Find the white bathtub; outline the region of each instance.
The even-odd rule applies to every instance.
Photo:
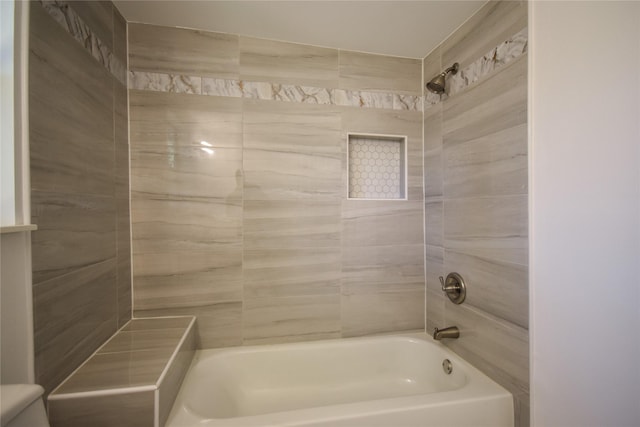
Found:
[[[303,426],[452,426],[474,426],[513,427],[513,406],[511,394],[473,367],[425,334],[396,335],[300,343],[204,350],[197,351],[169,417],[166,427]],[[442,368],[443,359],[449,359],[453,367],[452,374],[446,374]]]

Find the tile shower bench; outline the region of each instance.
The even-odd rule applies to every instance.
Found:
[[[48,396],[48,410],[52,427],[90,426],[95,427],[126,426],[131,427],[161,427],[165,424],[180,386],[195,352],[195,317],[167,317],[157,318],[132,319]]]

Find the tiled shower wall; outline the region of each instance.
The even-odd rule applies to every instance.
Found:
[[[424,328],[423,194],[422,163],[421,61],[372,55],[223,34],[138,24],[129,24],[131,153],[134,315],[196,314],[201,348],[342,337]],[[408,136],[408,201],[347,200],[347,132]]]
[[[443,342],[514,394],[517,426],[529,425],[528,316],[527,120],[527,63],[526,44],[527,12],[526,2],[490,2],[424,59],[424,77],[429,79],[455,62],[460,62],[461,73],[449,79],[448,97],[427,96],[424,118],[425,146],[425,223],[427,294],[427,329],[455,325],[461,329],[461,339]],[[461,305],[452,304],[441,291],[438,277],[453,271],[460,273],[467,282],[467,300]]]
[[[131,317],[131,289],[127,105],[126,74],[126,23],[110,2],[43,2],[30,3],[29,102],[32,222],[39,227],[32,235],[34,317],[35,329],[35,380],[49,392]]]

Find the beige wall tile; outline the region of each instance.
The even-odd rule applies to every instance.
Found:
[[[29,73],[29,112],[31,189],[59,192],[77,192],[113,196],[114,153],[113,134],[113,96],[112,76],[98,62],[38,5],[31,10]]]
[[[443,159],[442,155],[443,151],[442,122],[442,105],[438,104],[426,110],[424,116],[424,197],[442,196],[443,192]]]
[[[171,93],[129,90],[130,111],[131,147],[135,149],[148,145],[169,147],[180,146],[203,147],[201,140],[212,144],[213,148],[242,148],[242,99],[225,97],[199,96]]]
[[[246,244],[243,255],[244,298],[297,296],[314,295],[338,295],[341,275],[340,266],[340,246],[321,248],[291,248],[251,249]]]
[[[447,67],[443,67],[442,60],[442,45],[439,45],[432,51],[423,59],[423,69],[424,85],[433,78],[442,72]],[[425,94],[427,91],[426,86],[422,86],[422,90]]]
[[[464,303],[478,308],[495,316],[508,321],[526,329],[528,328],[528,270],[526,266],[477,257],[467,254],[446,249],[445,258],[445,272],[455,271],[462,275],[467,285],[467,295]]]
[[[420,95],[421,91],[421,61],[414,59],[377,55],[341,50],[339,61],[339,88],[344,89],[387,92],[397,92]]]
[[[443,106],[443,136],[445,145],[474,140],[513,127],[526,124],[527,116],[527,56],[523,55],[510,63],[499,68],[486,78],[479,84],[475,84],[447,99]]]
[[[133,23],[128,25],[129,39],[129,68],[133,70],[203,76],[207,76],[230,79],[237,79],[239,74],[239,47],[238,36],[228,34]]]
[[[240,76],[241,80],[269,82],[310,86],[326,88],[336,88],[338,84],[338,50],[300,44],[281,42],[240,36]]]
[[[48,393],[89,356],[117,330],[117,315],[115,303],[116,267],[115,258],[96,264],[92,265],[35,285],[33,289],[34,307],[34,334],[36,378]]]
[[[341,329],[340,320],[340,295],[319,295],[263,298],[247,298],[244,302],[243,314],[244,344],[251,344],[316,340],[320,339],[339,338]]]
[[[446,248],[485,258],[493,259],[516,264],[527,265],[528,261],[528,222],[527,199],[526,195],[488,197],[453,199],[444,201],[444,242]]]
[[[341,169],[340,144],[340,116],[336,111],[323,106],[307,105],[266,101],[248,101],[244,102],[244,152],[243,163],[245,175],[244,200],[293,200],[297,199],[328,200],[337,200],[340,195],[340,173]]]
[[[449,273],[444,270],[444,250],[442,247],[432,246],[427,244],[425,251],[426,258],[425,262],[426,272],[426,287],[428,291],[442,294],[439,278],[440,276],[445,277]]]
[[[109,1],[102,0],[100,1],[75,1],[69,4],[72,8],[80,17],[84,23],[88,25],[97,36],[112,52],[114,48],[113,39],[114,29],[112,12],[113,4]]]
[[[423,228],[423,203],[419,201],[374,201],[344,200],[342,211],[342,246],[394,245],[423,244],[423,234],[415,231]]]
[[[342,252],[342,292],[347,294],[374,290],[382,292],[387,290],[400,291],[410,291],[424,289],[424,263],[423,259],[424,249],[422,243],[412,245],[360,246],[344,246]]]
[[[491,196],[521,194],[527,194],[528,185],[527,162],[527,126],[525,122],[524,124],[463,143],[448,144],[445,135],[444,162],[444,191],[447,197]]]
[[[147,310],[163,308],[187,307],[242,300],[242,249],[240,245],[221,245],[206,252],[178,251],[169,251],[161,253],[145,252],[140,253],[136,251],[134,241],[134,310]]]
[[[37,191],[32,191],[31,199],[32,207],[32,223],[38,224],[38,230],[32,234],[32,242],[33,280],[35,284],[72,272],[78,269],[116,258],[116,205],[113,196],[107,197],[73,193],[56,193]]]
[[[154,390],[143,392],[81,398],[75,399],[49,400],[48,404],[49,410],[49,419],[52,426],[61,427],[82,427],[90,425],[97,427],[117,427],[125,425],[129,427],[154,427]]]
[[[514,34],[527,26],[527,1],[497,1],[489,2],[442,43],[442,62],[445,68],[458,61],[463,68],[482,56]]]
[[[443,328],[451,325],[446,324],[445,317],[445,301],[446,297],[441,291],[435,292],[428,290],[426,292],[426,334],[432,335],[435,328]]]
[[[30,65],[29,69],[31,190],[32,222],[39,225],[39,231],[32,233],[34,293],[34,317],[36,382],[42,384],[48,393],[114,332],[130,318],[130,249],[129,244],[127,91],[93,55],[88,49],[76,40],[38,4],[34,3],[30,10]],[[110,2],[77,2],[71,6],[109,50],[126,49],[126,38],[116,38],[114,32],[124,30],[124,21],[114,22],[114,8]]]
[[[128,58],[127,33],[127,23],[116,7],[112,5],[113,13],[113,25],[114,29],[113,38],[113,42],[114,46],[113,51],[114,56],[126,66]]]
[[[240,199],[232,199],[182,198],[178,195],[174,200],[170,200],[168,195],[164,200],[159,196],[155,196],[161,200],[153,199],[151,195],[138,196],[143,193],[134,192],[134,199],[132,205],[133,245],[136,253],[149,253],[179,251],[207,251],[231,244],[240,244],[242,237],[242,208]],[[219,182],[212,179],[212,184]]]
[[[196,325],[196,344],[197,348],[211,348],[235,346],[242,345],[242,302],[222,302],[214,304],[172,308],[166,308],[151,310],[139,310],[134,304],[134,316],[142,318],[145,317],[168,316],[194,316],[197,318]]]
[[[425,221],[425,229],[426,235],[425,242],[427,245],[438,246],[443,246],[443,201],[439,198],[430,198],[425,201],[425,211],[424,215]]]
[[[342,337],[348,337],[366,335],[385,332],[418,329],[424,329],[425,292],[423,288],[418,290],[406,291],[379,291],[347,293],[342,294],[341,310],[342,314]]]
[[[242,150],[234,149],[215,148],[213,153],[207,152],[196,146],[145,146],[139,149],[135,143],[131,155],[132,170],[131,175],[131,183],[132,191],[144,197],[190,200],[198,201],[216,199],[232,204],[236,204],[242,199]]]
[[[196,349],[196,344],[195,327],[189,331],[185,340],[177,350],[176,357],[169,366],[158,389],[159,396],[158,401],[159,425],[164,426],[167,420],[183,380],[189,368]]]
[[[341,233],[341,203],[337,201],[293,200],[245,200],[243,206],[243,232],[245,248],[253,250],[267,248],[279,248],[286,249],[316,247],[320,248],[340,246]]]
[[[529,358],[528,335],[527,330],[499,319],[467,305],[456,305],[445,300],[445,318],[447,326],[456,325],[460,330],[460,339],[442,341],[443,343],[500,384],[513,394],[518,395],[528,392],[529,370]]]

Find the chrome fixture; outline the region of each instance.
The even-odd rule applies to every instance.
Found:
[[[445,82],[447,74],[450,73],[454,76],[458,71],[459,67],[459,63],[456,62],[450,67],[435,77],[428,83],[426,85],[427,89],[436,94],[442,94],[445,90]]]
[[[440,275],[439,279],[442,285],[441,290],[446,293],[448,297],[453,303],[457,304],[461,304],[465,300],[466,296],[466,285],[463,278],[458,273],[452,272],[447,275],[446,280]]]
[[[448,375],[452,373],[453,369],[453,367],[451,361],[448,359],[444,359],[442,363],[442,367],[444,372]]]
[[[440,340],[444,338],[450,338],[452,339],[459,338],[460,334],[459,327],[453,326],[441,329],[434,328],[433,336],[434,340]]]

